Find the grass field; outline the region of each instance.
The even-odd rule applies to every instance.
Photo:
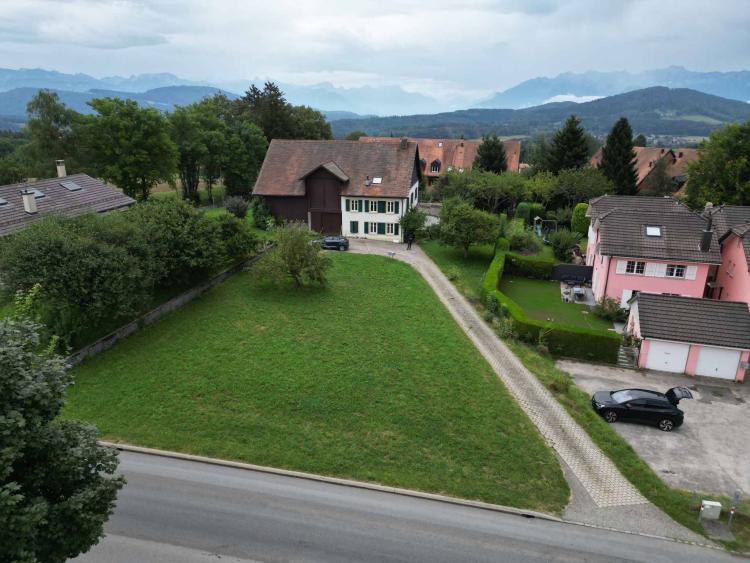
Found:
[[[500,290],[506,295],[519,304],[530,317],[541,320],[553,320],[557,322],[588,328],[606,330],[612,327],[612,323],[594,316],[589,306],[561,301],[560,282],[522,278],[504,274],[500,283]]]
[[[252,270],[236,276],[175,313],[76,368],[65,415],[96,423],[106,439],[382,483],[557,513],[567,504],[569,491],[555,457],[513,399],[422,278],[406,264],[382,257],[333,253],[329,287],[295,290],[289,285],[273,286],[256,279]]]
[[[471,247],[468,258],[464,258],[462,250],[449,246],[444,245],[436,240],[419,241],[419,245],[447,276],[470,297],[479,298],[481,282],[486,270],[493,258],[494,245],[476,245]]]

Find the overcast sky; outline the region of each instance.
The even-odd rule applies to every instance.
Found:
[[[465,0],[77,0],[0,0],[0,67],[36,67],[101,76],[170,71],[186,78],[215,82],[248,78],[269,78],[296,83],[332,82],[337,85],[394,84],[443,96],[462,91],[468,95],[506,88],[528,78],[582,70],[643,70],[678,64],[694,70],[736,70],[750,68],[750,0]]]

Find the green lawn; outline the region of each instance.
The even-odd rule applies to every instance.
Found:
[[[453,247],[444,245],[436,240],[419,241],[419,245],[425,252],[452,281],[461,288],[468,297],[479,298],[482,278],[493,257],[494,245],[476,245],[471,247],[468,258],[464,258],[462,251]]]
[[[589,306],[573,303],[566,303],[561,299],[560,282],[522,278],[504,274],[500,283],[500,290],[506,295],[515,301],[530,317],[541,320],[553,320],[557,322],[588,328],[606,330],[612,327],[612,323],[594,316]]]
[[[329,288],[294,290],[290,285],[274,286],[256,279],[252,269],[236,276],[180,310],[76,368],[65,415],[96,423],[106,439],[381,483],[557,513],[566,505],[570,493],[555,457],[511,396],[420,275],[407,265],[384,257],[333,253]]]

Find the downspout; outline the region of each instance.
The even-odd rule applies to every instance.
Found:
[[[603,298],[607,298],[607,289],[608,285],[609,273],[611,262],[611,257],[608,257],[608,263],[606,272],[605,283]]]

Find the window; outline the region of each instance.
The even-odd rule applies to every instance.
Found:
[[[650,237],[660,237],[661,235],[661,227],[657,226],[646,226],[646,235]]]
[[[359,225],[358,221],[350,221],[350,233],[353,234],[357,234],[358,232],[358,225]]]
[[[644,274],[645,268],[645,262],[641,261],[627,261],[626,270],[626,274],[633,274],[640,275]]]
[[[393,201],[389,201],[387,202],[386,211],[388,213],[396,213],[396,207],[395,207],[397,202]]]
[[[62,181],[64,182],[60,182],[60,185],[65,188],[69,191],[73,192],[82,190],[82,187],[76,183],[72,181]]]
[[[368,223],[369,227],[369,233],[372,234],[377,234],[377,223],[373,222],[369,222],[371,223]]]
[[[382,177],[374,177],[372,181],[372,184],[382,184]]]
[[[378,212],[378,202],[375,200],[370,200],[369,203],[369,212],[374,213]]]
[[[6,199],[0,198],[0,208],[8,205],[8,203]]]
[[[686,266],[682,265],[668,264],[666,270],[666,276],[676,278],[684,278],[686,273]]]
[[[386,226],[386,234],[389,235],[394,235],[394,224],[392,223],[387,223]]]
[[[381,235],[385,235],[385,223],[377,223],[377,234]]]
[[[431,164],[431,172],[435,172],[433,173],[439,172],[441,164],[440,160],[434,160]]]

